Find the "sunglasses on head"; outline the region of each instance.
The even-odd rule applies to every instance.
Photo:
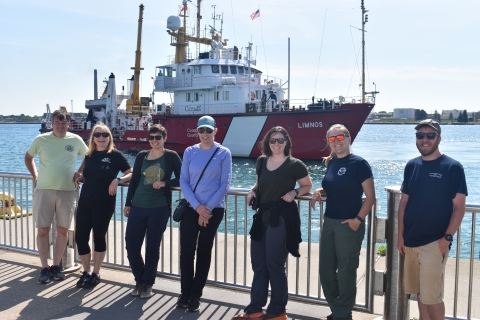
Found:
[[[105,138],[109,137],[109,133],[105,132],[96,132],[92,135],[96,138],[102,137],[101,136]]]
[[[197,129],[198,131],[198,133],[202,134],[206,132],[206,133],[211,134],[213,131],[213,129],[205,127],[202,127]]]
[[[270,144],[275,144],[277,141],[279,144],[283,144],[288,140],[284,138],[270,138],[269,141]]]
[[[417,132],[416,134],[416,138],[419,140],[424,139],[425,135],[427,138],[427,139],[432,140],[436,137],[438,133],[432,132],[426,132],[428,133],[421,132]]]
[[[164,138],[162,137],[164,136],[160,135],[155,136],[149,135],[148,139],[151,140],[155,140],[153,139],[158,140],[160,140]]]
[[[328,137],[328,141],[331,143],[335,142],[335,138],[338,141],[342,141],[346,138],[344,137],[348,137],[348,135],[346,134],[338,134],[340,135],[332,136]]]

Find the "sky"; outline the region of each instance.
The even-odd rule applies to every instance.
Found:
[[[113,72],[116,76],[117,94],[134,72],[130,68],[134,66],[140,2],[120,0],[83,1],[37,0],[0,0],[0,91],[1,97],[0,114],[7,115],[13,114],[40,115],[45,112],[47,102],[52,110],[64,105],[75,112],[85,112],[85,100],[93,98],[93,70],[97,68],[99,83]],[[366,60],[366,91],[379,90],[374,111],[391,111],[395,108],[410,108],[423,109],[428,112],[456,109],[480,112],[480,104],[476,95],[480,88],[480,18],[480,1],[408,0],[399,1],[377,0],[364,0],[369,22],[365,24]],[[229,40],[227,47],[245,48],[251,40],[258,68],[266,75],[286,82],[288,74],[288,41],[290,37],[290,89],[291,99],[331,98],[341,96],[359,99],[361,91],[361,57],[359,53],[361,48],[361,19],[360,0],[247,0],[202,0],[202,27],[213,25],[213,4],[217,15],[223,14],[223,36]],[[166,27],[168,17],[179,13],[181,0],[143,0],[145,6],[142,39],[142,70],[140,86],[141,96],[151,96],[156,66],[165,65],[174,52]],[[189,2],[190,17],[187,26],[190,31],[195,26],[196,0]],[[170,96],[156,93],[155,103],[170,102]],[[260,18],[251,21],[250,14],[260,9]],[[201,51],[209,51],[204,45]],[[214,26],[219,29],[220,21]]]

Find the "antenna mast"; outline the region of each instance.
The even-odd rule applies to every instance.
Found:
[[[365,89],[366,91],[365,84],[365,36],[364,38],[365,30],[365,23],[368,22],[368,14],[366,14],[369,10],[365,10],[364,1],[365,0],[361,0],[362,18],[362,87],[362,103],[365,103]]]

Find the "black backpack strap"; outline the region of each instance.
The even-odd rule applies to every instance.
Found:
[[[213,158],[214,156],[220,148],[220,145],[214,152],[209,160],[205,166],[197,182],[193,191],[195,193],[197,187],[207,167]]]

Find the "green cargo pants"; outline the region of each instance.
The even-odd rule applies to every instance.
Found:
[[[324,294],[331,310],[335,320],[340,319],[352,320],[352,312],[356,296],[356,274],[359,263],[359,259],[361,247],[365,231],[365,222],[362,222],[357,231],[353,231],[348,224],[341,224],[346,219],[332,219],[325,216],[323,228],[321,235],[320,266],[320,278]]]

